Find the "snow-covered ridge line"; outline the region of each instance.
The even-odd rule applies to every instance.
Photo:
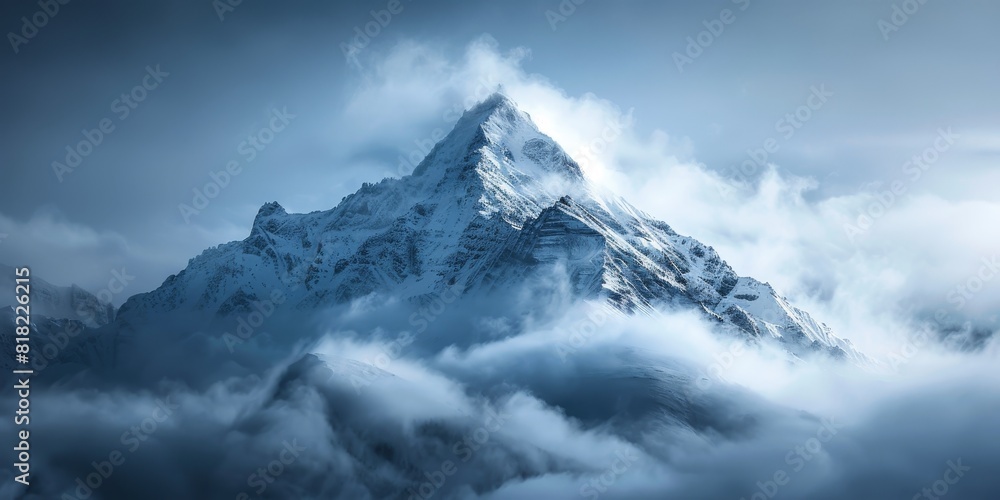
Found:
[[[564,267],[573,293],[580,298],[602,298],[622,311],[641,313],[664,307],[695,308],[740,336],[781,342],[792,353],[824,351],[860,362],[865,359],[852,345],[789,303],[765,283],[736,275],[711,247],[673,231],[667,224],[654,220],[622,199],[601,194],[588,182],[578,164],[507,97],[498,93],[467,111],[410,175],[365,185],[328,211],[289,215],[276,201],[262,205],[245,240],[221,245],[201,254],[156,290],[130,298],[119,311],[120,322],[137,324],[157,315],[188,311],[224,316],[238,314],[276,289],[287,290],[288,305],[306,311],[346,302],[376,292],[417,299],[457,285],[467,294],[489,293],[520,285],[556,263]]]

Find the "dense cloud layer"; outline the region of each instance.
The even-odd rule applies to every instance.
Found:
[[[997,485],[990,471],[1000,464],[993,444],[1000,436],[986,415],[1000,403],[1000,387],[991,375],[999,351],[994,341],[981,352],[960,354],[930,344],[895,372],[867,370],[818,358],[794,363],[780,352],[719,336],[692,313],[668,312],[655,317],[620,317],[592,304],[550,305],[546,314],[515,320],[514,302],[492,310],[471,302],[454,302],[432,320],[404,330],[327,330],[300,353],[263,372],[210,381],[201,389],[171,382],[134,390],[105,377],[103,389],[72,380],[38,390],[33,407],[35,485],[26,498],[52,498],[93,488],[93,498],[240,498],[239,493],[268,498],[404,498],[434,492],[434,498],[751,498],[760,491],[800,498],[911,498],[943,478],[951,463],[970,468],[948,490],[957,498],[984,498]],[[207,361],[226,362],[222,353],[160,352],[155,355],[215,378]],[[375,308],[357,306],[354,327],[379,316],[391,324],[410,316],[404,308]],[[288,347],[271,346],[270,357],[280,359]],[[481,325],[475,333],[455,327],[462,322]],[[482,338],[476,343],[462,341],[467,332]],[[136,353],[157,351],[137,345]]]
[[[452,58],[436,47],[414,42],[400,44],[382,55],[369,53],[370,76],[348,106],[348,116],[383,123],[382,147],[393,147],[394,137],[421,136],[406,124],[422,123],[447,130],[448,121],[423,108],[409,108],[400,115],[403,102],[422,92],[438,111],[473,104],[499,85],[580,163],[588,177],[678,230],[715,247],[738,273],[769,281],[782,293],[873,355],[883,356],[898,350],[912,330],[928,326],[940,332],[962,331],[969,342],[1000,328],[995,306],[1000,300],[1000,240],[986,221],[1000,220],[1000,202],[974,194],[975,175],[965,176],[966,189],[957,191],[934,179],[943,162],[901,165],[855,190],[832,192],[827,188],[839,170],[822,179],[793,174],[800,165],[777,165],[765,158],[728,170],[698,162],[690,141],[657,129],[645,136],[634,125],[643,110],[625,110],[591,93],[573,97],[555,83],[523,69],[531,52],[524,49],[502,51],[494,40],[486,36],[470,44],[462,58]],[[918,154],[934,148],[933,157],[941,158],[980,149],[982,139],[958,129],[913,141]],[[402,175],[410,171],[394,162],[385,166],[387,175]],[[792,141],[775,132],[782,145]]]
[[[338,174],[328,164],[311,165],[310,184],[328,174],[345,186],[314,194],[288,188],[292,209],[327,209],[361,180],[405,174],[466,108],[500,86],[581,164],[589,177],[679,230],[713,246],[739,272],[768,282],[881,363],[864,369],[815,359],[791,362],[782,353],[718,337],[697,316],[673,310],[654,317],[622,318],[580,303],[532,304],[525,294],[466,300],[414,318],[411,306],[392,297],[373,296],[310,318],[277,316],[252,339],[231,350],[223,337],[230,326],[155,325],[127,339],[117,367],[46,369],[33,396],[34,483],[25,498],[267,498],[806,498],[989,498],[997,491],[998,431],[989,418],[1000,405],[996,304],[1000,302],[997,234],[1000,204],[982,191],[996,176],[970,163],[943,180],[956,158],[982,160],[998,150],[990,133],[966,129],[902,135],[899,149],[946,158],[918,171],[901,157],[874,180],[850,165],[816,179],[814,168],[740,157],[735,170],[698,162],[707,146],[647,124],[660,122],[646,110],[629,108],[528,71],[533,52],[523,47],[505,49],[489,36],[476,39],[457,55],[442,46],[404,39],[365,50],[355,88],[332,119],[303,115],[287,142],[267,151],[277,158],[295,145],[310,161],[337,159]],[[188,184],[162,200],[157,234],[127,241],[118,231],[98,230],[50,209],[0,218],[3,258],[38,258],[61,279],[98,284],[122,266],[140,278],[113,301],[155,285],[213,238],[245,236],[257,204],[249,196],[193,225],[180,225],[172,208],[188,194]],[[232,134],[206,151],[191,184],[224,165],[244,132],[260,125],[262,109],[240,113]],[[841,144],[836,133],[829,142],[780,143],[825,166]],[[262,200],[275,198],[268,183],[242,178]],[[9,421],[0,422],[0,445],[14,447]],[[5,477],[0,497],[13,497],[21,491]],[[830,103],[842,102],[843,87],[831,87]],[[762,135],[789,141],[780,131],[764,127]],[[867,184],[845,192],[844,184],[862,178]],[[81,175],[81,187],[107,187]],[[809,111],[817,117],[832,109],[823,104]],[[330,142],[346,151],[331,156]]]

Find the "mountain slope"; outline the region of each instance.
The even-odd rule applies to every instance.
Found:
[[[43,316],[55,320],[71,320],[80,321],[87,326],[94,328],[111,323],[116,315],[114,305],[103,301],[93,294],[75,285],[65,286],[56,286],[34,275],[30,279],[31,312],[36,316]],[[0,299],[0,306],[4,307],[17,305],[13,291],[15,284],[15,273],[13,267],[0,264],[0,287],[11,292],[3,295],[4,299]]]
[[[790,304],[765,283],[736,275],[712,248],[674,232],[667,224],[654,220],[620,198],[599,194],[563,149],[535,127],[529,116],[503,95],[497,93],[465,113],[446,138],[436,145],[410,176],[365,185],[331,210],[291,215],[275,202],[260,207],[248,238],[206,250],[156,290],[130,298],[119,311],[119,324],[138,325],[159,315],[181,313],[226,317],[251,311],[254,303],[280,293],[285,305],[307,311],[347,302],[378,291],[418,302],[455,286],[468,295],[501,292],[552,269],[559,269],[575,298],[603,299],[624,312],[649,312],[661,306],[695,308],[730,331],[752,338],[774,338],[795,354],[818,350],[857,360],[865,359],[846,341],[833,336],[829,329]]]
[[[114,363],[117,339],[112,333],[105,336],[95,333],[97,329],[111,325],[115,318],[115,307],[76,285],[64,286],[53,285],[32,272],[29,284],[32,349],[31,366],[17,365],[12,354],[0,357],[0,369],[8,370],[18,368],[33,368],[37,374],[53,365],[100,366],[109,366]],[[11,326],[0,330],[0,344],[15,346],[15,334],[16,318],[25,314],[14,310],[18,305],[14,299],[15,275],[13,267],[0,264],[0,286],[10,291],[5,301],[0,301],[0,323]],[[52,361],[57,357],[61,360],[57,363]],[[75,369],[70,369],[66,372],[72,373]]]

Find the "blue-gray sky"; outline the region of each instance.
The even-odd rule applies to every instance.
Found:
[[[725,369],[691,415],[718,419],[729,433],[679,431],[671,427],[661,456],[644,455],[604,498],[663,498],[663,487],[681,498],[738,498],[791,465],[786,454],[816,440],[819,417],[847,416],[840,434],[781,491],[798,498],[910,497],[936,482],[955,459],[975,467],[952,494],[967,499],[995,490],[997,428],[981,417],[997,407],[996,336],[979,352],[959,353],[923,339],[929,315],[949,318],[931,328],[1000,332],[1000,194],[1000,103],[995,88],[1000,76],[1000,4],[985,0],[774,0],[644,1],[554,0],[497,2],[382,0],[347,2],[234,0],[158,2],[67,0],[52,16],[31,0],[6,2],[0,7],[3,113],[0,123],[0,264],[33,266],[35,276],[100,292],[122,274],[136,277],[111,297],[115,303],[155,287],[205,248],[246,236],[259,206],[275,199],[293,213],[329,209],[364,183],[406,173],[398,157],[419,157],[473,103],[500,85],[599,182],[680,231],[713,246],[739,272],[769,283],[873,358],[892,360],[897,376],[842,372],[824,363],[793,365],[757,351],[739,354],[686,313],[613,319],[567,359],[557,360],[556,334],[581,331],[582,310],[571,309],[508,338],[508,325],[475,307],[449,308],[432,328],[435,341],[470,342],[466,323],[495,334],[495,341],[422,359],[410,352],[390,362],[394,376],[361,392],[346,378],[310,373],[274,345],[219,362],[217,334],[135,336],[112,390],[98,394],[85,376],[39,393],[37,469],[46,472],[37,495],[55,496],[124,442],[123,431],[149,419],[156,389],[183,404],[174,417],[100,492],[105,495],[223,496],[272,459],[279,443],[298,437],[312,448],[268,492],[291,497],[317,485],[355,499],[372,483],[385,490],[415,471],[437,471],[453,435],[472,433],[485,408],[479,396],[513,389],[513,396],[493,402],[511,417],[490,448],[462,470],[497,489],[493,498],[573,497],[626,446],[603,422],[629,424],[629,403],[664,391],[633,370],[635,352],[659,372],[680,362]],[[411,317],[392,299],[371,309],[340,305],[329,316],[347,318],[316,352],[357,360],[376,359],[391,332],[382,327]],[[377,436],[404,467],[359,474],[345,451],[365,448],[349,436]],[[112,129],[72,171],[52,169],[99,128]],[[276,367],[263,377],[230,377],[236,362],[258,356]],[[203,208],[192,197],[217,179],[224,185]],[[379,33],[349,55],[343,50],[365,29]],[[521,294],[513,292],[487,310],[514,310]],[[298,343],[309,334],[283,324],[284,341]],[[594,409],[607,420],[587,428],[578,416]],[[245,142],[252,133],[270,141],[259,151]],[[145,97],[132,109],[121,101],[123,92]]]
[[[733,169],[772,137],[780,148],[766,159],[776,164],[781,181],[808,213],[836,212],[832,246],[857,246],[841,227],[866,210],[866,197],[898,179],[906,182],[908,201],[893,202],[890,212],[913,215],[891,224],[892,213],[877,221],[887,229],[861,243],[868,253],[897,251],[909,241],[888,228],[910,228],[907,238],[927,229],[914,222],[931,211],[944,227],[979,224],[997,216],[1000,99],[993,88],[1000,79],[1000,34],[992,26],[1000,11],[994,2],[928,0],[905,19],[893,10],[907,2],[887,0],[837,2],[740,0],[701,2],[476,2],[403,0],[369,43],[349,59],[342,49],[391,2],[245,1],[228,10],[208,0],[180,2],[68,2],[24,43],[15,37],[41,8],[36,2],[8,2],[3,8],[2,25],[10,45],[0,52],[4,69],[0,199],[0,262],[34,265],[50,282],[101,289],[115,270],[125,266],[137,279],[121,297],[153,288],[206,247],[245,236],[258,206],[275,199],[291,211],[327,210],[364,182],[399,174],[397,156],[410,154],[458,116],[447,111],[495,83],[504,83],[554,137],[569,143],[580,123],[566,123],[569,116],[591,118],[631,112],[627,138],[609,146],[612,156],[594,161],[634,179],[671,171],[657,163],[665,158],[732,179]],[[733,218],[724,229],[699,221],[696,201],[715,202],[688,189],[691,198],[664,205],[657,191],[694,181],[661,176],[641,189],[620,182],[618,187],[644,209],[724,250],[741,223]],[[976,247],[927,293],[943,300],[947,285],[975,271],[975,257],[996,251],[998,240],[980,225],[966,241],[957,236],[935,253],[913,256],[913,263],[959,247]],[[116,128],[60,182],[51,165],[106,118]],[[243,170],[205,209],[185,220],[178,208],[235,159]],[[240,142],[267,125],[273,110],[285,109],[296,117],[251,162]],[[902,170],[905,161],[929,147],[949,127],[960,136],[917,181]],[[832,94],[788,140],[776,122],[808,102],[814,86]],[[143,82],[148,65],[169,74],[123,119],[119,97]],[[738,255],[722,253],[742,272],[772,272],[779,264],[758,268],[740,247],[729,244]],[[676,58],[712,24],[719,34],[700,39],[710,42],[679,69]],[[801,273],[781,284],[821,296],[834,285],[812,284]],[[740,210],[754,198],[739,197],[725,209]],[[760,167],[741,180],[756,184],[766,168]],[[814,223],[808,219],[788,222],[803,227]],[[802,178],[810,187],[795,190]]]

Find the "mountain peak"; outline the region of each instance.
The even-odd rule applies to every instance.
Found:
[[[276,201],[271,201],[273,202],[268,202],[262,205],[258,212],[257,217],[266,217],[272,215],[276,213],[283,215],[286,213],[283,207]]]
[[[456,129],[480,129],[487,131],[501,129],[508,130],[518,128],[525,128],[538,131],[528,114],[521,110],[511,98],[499,90],[466,111],[455,126]],[[498,139],[498,137],[486,136],[486,139]]]
[[[273,220],[274,216],[283,216],[288,214],[283,207],[276,201],[272,201],[262,205],[254,219],[252,226],[251,233],[252,235],[260,233],[266,226],[276,224]]]
[[[468,112],[472,113],[491,112],[497,110],[513,109],[517,111],[518,107],[517,104],[507,95],[500,89],[499,89],[493,93],[482,101],[472,107]]]
[[[301,312],[346,303],[377,293],[396,295],[418,303],[458,285],[462,295],[505,293],[527,286],[540,287],[538,297],[567,294],[585,300],[600,298],[622,312],[651,312],[662,306],[692,308],[723,329],[750,339],[772,339],[797,355],[819,349],[863,361],[863,354],[802,311],[793,307],[767,285],[735,273],[712,248],[677,233],[619,199],[606,199],[585,179],[580,168],[553,139],[538,130],[528,115],[500,91],[467,110],[451,132],[433,147],[411,175],[363,186],[330,211],[288,215],[275,201],[261,206],[247,239],[203,254],[154,292],[131,297],[119,314],[122,324],[134,324],[148,313],[188,308],[220,316],[253,310],[254,301],[281,290],[289,306]]]
[[[494,176],[494,181],[504,178],[503,184],[521,185],[530,179],[540,181],[555,175],[572,183],[583,182],[582,170],[553,139],[539,130],[528,113],[522,111],[514,101],[500,89],[467,110],[457,122],[451,132],[437,144],[412,174],[422,176],[428,172],[434,172],[447,177],[446,170],[463,179],[471,179],[470,173]]]

